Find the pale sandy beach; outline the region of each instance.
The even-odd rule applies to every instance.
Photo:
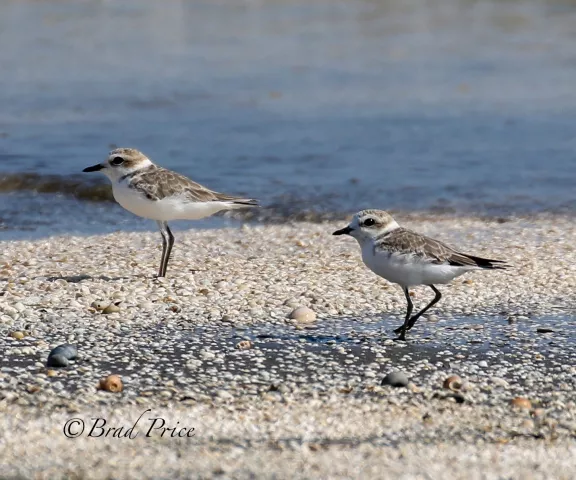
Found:
[[[408,227],[451,243],[466,252],[508,260],[514,268],[505,272],[475,272],[441,288],[445,298],[410,334],[407,343],[395,342],[392,330],[400,324],[405,305],[401,291],[363,268],[355,241],[330,236],[342,223],[275,225],[200,231],[178,231],[167,279],[154,279],[160,255],[160,237],[156,232],[84,237],[55,237],[33,241],[2,242],[0,261],[0,349],[0,406],[4,420],[0,425],[0,476],[7,478],[439,478],[572,478],[575,470],[576,436],[574,292],[576,285],[576,222],[568,217],[545,217],[497,222],[471,218],[397,218]],[[79,356],[66,368],[46,368],[49,350],[65,342],[77,345]],[[195,429],[191,438],[162,438],[149,418],[162,418],[165,424]],[[89,437],[95,418],[104,418],[108,426],[129,428],[143,413],[132,438],[115,438],[96,427]],[[125,385],[122,394],[96,390],[99,379],[109,374],[120,374]],[[314,322],[303,324],[287,319],[293,308],[309,306],[318,315]],[[405,373],[409,382],[406,387],[381,386],[382,377],[393,371]],[[74,418],[84,421],[84,430],[74,440],[64,435],[66,422]],[[454,392],[441,387],[450,374],[460,375],[465,385]],[[416,305],[427,301],[429,293],[421,287],[413,295]],[[510,401],[518,396],[530,401],[526,408],[512,407]]]

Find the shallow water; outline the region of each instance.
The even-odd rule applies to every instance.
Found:
[[[576,3],[569,1],[472,2],[452,0],[438,2],[310,1],[197,2],[140,0],[106,1],[11,0],[0,3],[0,42],[11,47],[0,49],[0,191],[0,239],[10,230],[25,231],[24,235],[69,231],[76,233],[141,228],[144,224],[113,204],[97,205],[88,201],[95,177],[79,174],[82,168],[102,160],[113,145],[138,147],[161,164],[189,175],[215,189],[258,197],[282,219],[309,211],[329,216],[365,207],[501,215],[547,211],[576,213],[573,187],[576,181],[574,126],[576,122]],[[29,171],[40,175],[22,185],[18,176]],[[50,192],[43,195],[30,195],[33,189]],[[54,214],[45,206],[58,205]]]

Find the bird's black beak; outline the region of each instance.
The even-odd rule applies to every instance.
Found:
[[[93,172],[103,170],[101,169],[106,168],[101,164],[97,164],[83,169],[83,172]]]
[[[354,230],[348,226],[344,228],[333,232],[333,235],[348,235]]]

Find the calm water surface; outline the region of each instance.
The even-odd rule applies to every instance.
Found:
[[[142,0],[110,1],[8,0],[0,3],[0,186],[0,238],[66,233],[96,233],[119,229],[155,228],[154,223],[138,219],[111,202],[102,201],[96,184],[104,179],[79,173],[82,168],[103,160],[111,146],[136,146],[162,165],[178,170],[215,189],[258,197],[280,218],[291,218],[305,211],[330,216],[369,207],[403,210],[506,215],[548,211],[576,214],[576,2],[472,2],[449,0],[430,2],[363,1],[166,1]]]

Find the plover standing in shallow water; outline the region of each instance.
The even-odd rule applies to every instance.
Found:
[[[441,294],[434,284],[444,284],[469,271],[480,269],[502,269],[507,268],[503,261],[486,259],[458,252],[441,242],[401,227],[387,212],[379,210],[364,210],[357,213],[348,226],[333,233],[333,235],[351,235],[360,243],[363,261],[368,268],[378,275],[393,283],[400,284],[407,300],[407,311],[404,324],[395,330],[401,340],[405,340],[406,332],[410,330],[419,318],[441,299]],[[413,304],[410,296],[409,287],[426,284],[434,291],[435,297],[429,304],[412,317]]]
[[[115,200],[127,210],[139,216],[157,221],[163,239],[163,250],[158,277],[166,276],[167,267],[174,241],[174,237],[168,225],[169,220],[197,220],[213,215],[219,211],[258,206],[258,200],[240,198],[212,191],[182,175],[156,165],[140,151],[130,148],[119,148],[110,152],[108,159],[104,162],[84,169],[83,172],[102,171],[111,181]]]

